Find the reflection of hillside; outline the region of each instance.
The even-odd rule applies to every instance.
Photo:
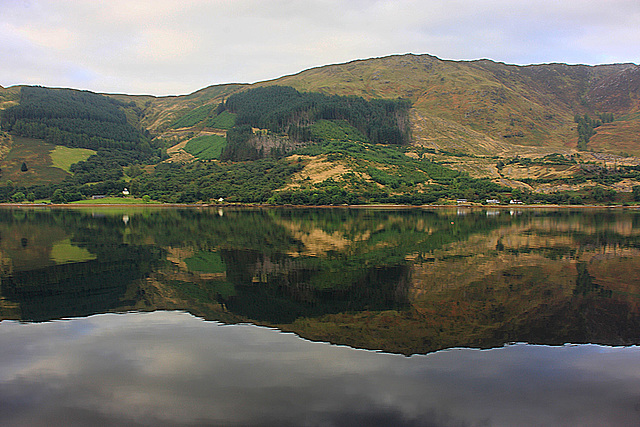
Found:
[[[0,254],[6,266],[5,271],[34,269],[55,264],[51,257],[51,251],[54,244],[69,237],[61,227],[44,225],[38,226],[31,222],[23,221],[17,221],[9,221],[0,223]]]
[[[3,270],[0,299],[0,312],[3,318],[38,320],[85,315],[116,310],[184,310],[207,319],[229,322],[253,322],[294,332],[306,338],[408,354],[459,346],[492,347],[516,340],[554,344],[569,342],[596,342],[606,344],[640,343],[637,333],[640,323],[640,217],[633,212],[581,211],[484,211],[360,210],[356,209],[294,210],[268,210],[230,211],[223,216],[203,210],[160,210],[141,215],[129,214],[127,224],[118,216],[90,216],[80,212],[39,213],[37,218],[6,218],[0,229]],[[57,260],[68,264],[55,266],[51,248],[58,244]],[[27,251],[20,242],[27,235]]]
[[[205,280],[207,277],[201,273],[180,270],[170,275],[174,283],[187,274],[192,275],[191,283],[198,284],[198,291],[191,290],[191,293],[220,302],[228,311],[250,320],[272,324],[288,323],[300,317],[313,317],[325,314],[345,311],[376,310],[399,308],[406,304],[406,267],[400,266],[361,267],[359,271],[352,271],[347,275],[342,274],[339,286],[331,282],[332,272],[324,269],[314,260],[307,262],[303,259],[290,257],[285,255],[266,255],[255,251],[239,250],[221,250],[220,254],[226,267],[226,273],[217,280]],[[326,280],[323,286],[317,285]],[[224,289],[223,285],[232,286]]]
[[[581,227],[563,225],[562,220],[544,219],[508,224],[489,234],[477,234],[462,242],[455,242],[433,251],[416,253],[406,257],[411,262],[410,309],[402,311],[371,312],[334,315],[298,321],[287,327],[308,338],[403,353],[427,352],[457,346],[490,347],[516,341],[552,344],[592,342],[614,345],[625,345],[640,342],[637,331],[640,326],[640,252],[637,248],[637,235],[627,221],[621,225],[602,223],[590,228],[591,234]],[[612,229],[626,234],[611,233]]]
[[[133,282],[146,276],[157,261],[157,255],[155,251],[142,248],[131,248],[132,250],[119,251],[121,255],[105,259],[57,265],[22,271],[16,271],[1,278],[0,291],[3,301],[0,318],[9,318],[32,321],[43,321],[60,318],[84,316],[118,309],[129,303],[123,299],[127,290]]]
[[[517,340],[553,344],[568,342],[598,342],[615,345],[634,342],[633,327],[638,318],[637,275],[637,235],[630,217],[616,215],[604,221],[592,214],[523,212],[516,217],[470,212],[462,216],[414,212],[329,212],[296,215],[276,210],[276,219],[293,237],[295,251],[280,252],[227,248],[216,251],[223,260],[225,276],[207,278],[205,272],[189,271],[185,260],[200,256],[195,249],[171,250],[176,271],[156,284],[160,292],[170,296],[171,306],[188,310],[203,317],[228,321],[250,321],[292,331],[307,338],[408,354],[458,346],[491,347]],[[618,267],[627,274],[614,273]]]
[[[301,250],[289,253],[293,256],[326,256],[327,253],[345,250],[354,242],[365,241],[369,239],[371,235],[371,230],[364,230],[361,235],[358,235],[348,238],[346,230],[335,230],[330,233],[318,227],[311,225],[289,220],[282,220],[278,222],[283,225],[291,234],[296,240],[300,241],[302,245]]]

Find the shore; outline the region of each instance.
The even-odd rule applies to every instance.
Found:
[[[392,204],[350,205],[286,205],[235,203],[218,203],[214,204],[198,203],[189,204],[167,203],[124,203],[68,203],[64,204],[42,203],[0,203],[0,207],[19,208],[96,208],[122,207],[133,208],[248,208],[286,208],[303,209],[307,208],[320,209],[417,209],[494,209],[512,210],[517,209],[631,209],[636,210],[640,209],[640,205],[569,205],[547,204],[510,204],[498,205],[464,204],[414,205]]]

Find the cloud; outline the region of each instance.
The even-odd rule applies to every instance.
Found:
[[[0,61],[5,64],[0,71],[0,84],[6,86],[20,83],[78,87],[97,91],[162,94],[180,94],[192,92],[210,84],[234,82],[254,82],[293,73],[315,66],[398,53],[429,53],[445,59],[465,59],[488,58],[504,62],[522,64],[557,61],[575,63],[638,62],[640,2],[625,0],[615,0],[604,3],[585,0],[559,1],[395,0],[270,0],[191,0],[183,1],[155,0],[98,2],[75,0],[61,2],[52,0],[8,0],[0,17]]]

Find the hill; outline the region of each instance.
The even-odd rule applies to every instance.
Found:
[[[267,83],[290,86],[303,90],[344,95],[348,94],[371,98],[405,98],[411,100],[414,106],[413,126],[416,143],[447,151],[461,151],[478,155],[516,154],[519,149],[527,154],[526,146],[560,149],[577,148],[574,118],[576,114],[612,113],[621,121],[635,121],[640,107],[640,67],[633,64],[622,64],[595,66],[556,64],[516,66],[486,60],[472,61],[445,61],[429,55],[401,55],[320,67]],[[634,153],[640,153],[640,140],[635,140]]]
[[[188,95],[164,97],[117,95],[95,95],[111,101],[141,138],[130,147],[137,156],[120,161],[120,167],[138,166],[123,178],[133,178],[131,186],[167,201],[208,199],[213,196],[242,201],[326,200],[322,193],[334,185],[357,196],[350,198],[328,196],[329,200],[369,202],[409,200],[416,203],[457,198],[479,200],[491,194],[502,199],[513,197],[556,202],[632,202],[631,189],[639,183],[640,137],[640,69],[636,64],[586,65],[551,64],[516,66],[487,60],[465,61],[445,61],[432,56],[407,54],[323,66],[253,85],[235,84],[211,86]],[[402,135],[397,146],[382,150],[370,137],[371,116],[356,124],[353,112],[379,100],[397,101],[400,97],[411,106],[404,116],[394,116]],[[264,111],[260,118],[235,120],[244,113],[227,100],[271,86],[296,89],[295,97],[278,101],[280,119],[274,119],[275,110]],[[269,181],[249,197],[223,186],[213,190],[208,179],[241,167],[250,170],[279,171],[276,178],[258,177]],[[322,116],[317,107],[319,98],[363,101],[349,101],[349,114]],[[0,88],[0,107],[8,111],[23,108],[20,88]],[[252,160],[264,156],[278,168],[221,162],[219,160]],[[490,179],[497,187],[488,192],[477,190],[487,186],[475,179]],[[303,99],[317,99],[303,110],[293,105]],[[178,183],[160,191],[158,182]],[[240,121],[251,128],[239,130]],[[606,197],[593,197],[595,189]],[[142,146],[148,154],[140,156]]]

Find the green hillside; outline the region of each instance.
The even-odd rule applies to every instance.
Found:
[[[118,194],[125,184],[138,196],[146,194],[163,201],[207,201],[223,197],[227,200],[286,203],[395,203],[455,202],[456,197],[482,203],[485,197],[564,203],[635,203],[633,190],[640,182],[640,67],[631,63],[595,66],[556,64],[517,66],[487,60],[447,61],[428,55],[407,54],[324,66],[252,85],[236,84],[210,86],[188,95],[165,97],[96,94],[72,90],[23,87],[0,88],[3,136],[0,145],[0,156],[6,159],[11,149],[8,135],[37,138],[51,144],[93,149],[98,154],[78,163],[67,165],[69,177],[50,179],[46,193],[58,189],[81,198],[96,194]],[[22,180],[10,191],[25,190],[34,182]],[[251,181],[250,185],[228,180],[230,176]],[[133,166],[136,173],[124,175],[121,168]],[[485,192],[486,182],[497,187]]]
[[[139,121],[142,112],[134,103],[121,101],[91,92],[66,89],[52,89],[41,87],[22,87],[19,91],[19,97],[13,96],[11,104],[0,113],[0,125],[4,135],[11,135],[3,141],[3,157],[0,163],[4,173],[1,178],[12,185],[4,192],[33,193],[37,199],[52,198],[59,189],[59,200],[73,201],[97,194],[117,194],[124,188],[123,169],[127,165],[156,163],[163,155],[161,151],[153,148],[148,132],[140,126]]]

